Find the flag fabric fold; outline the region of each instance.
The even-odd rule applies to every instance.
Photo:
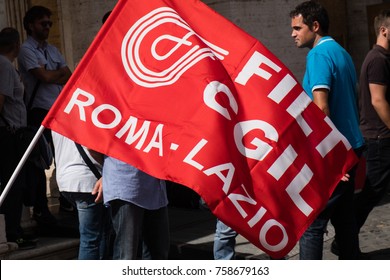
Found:
[[[133,1],[120,0],[42,124],[94,150],[124,161],[154,176],[186,185],[200,194],[215,215],[269,255],[276,258],[284,256],[292,249],[301,235],[323,207],[340,179],[357,160],[349,143],[337,130],[332,123],[311,101],[291,72],[261,43],[199,1],[193,0],[165,0]]]

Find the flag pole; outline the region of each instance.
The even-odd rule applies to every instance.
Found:
[[[12,175],[9,180],[0,197],[0,206],[2,205],[5,199],[13,184],[20,172],[30,154],[37,143],[45,128],[45,127],[41,125],[35,135],[18,164]]]

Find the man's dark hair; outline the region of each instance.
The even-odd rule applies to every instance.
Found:
[[[16,45],[20,43],[20,41],[19,32],[14,28],[10,27],[6,27],[0,31],[0,53],[4,54],[9,52],[12,51],[15,46]]]
[[[376,36],[380,35],[379,34],[380,29],[382,26],[388,28],[390,28],[390,10],[381,10],[379,14],[375,17],[374,21],[374,25]]]
[[[34,6],[28,10],[25,15],[23,21],[23,25],[28,35],[31,35],[32,32],[31,31],[29,28],[29,24],[33,23],[35,20],[40,19],[46,16],[49,17],[53,14],[52,13],[51,10],[45,7],[41,6]]]
[[[328,14],[325,8],[315,1],[307,1],[298,5],[294,10],[290,12],[290,17],[293,18],[297,16],[302,15],[303,19],[303,23],[307,25],[311,30],[313,26],[313,24],[316,20],[319,23],[321,31],[325,33],[326,34],[328,33],[329,25],[329,19]]]

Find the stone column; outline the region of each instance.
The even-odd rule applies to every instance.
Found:
[[[21,35],[21,39],[22,43],[25,40],[26,36],[23,26],[23,18],[27,9],[27,1],[25,0],[5,0],[5,6],[6,10],[5,10],[7,21],[7,26],[11,26],[17,29]]]

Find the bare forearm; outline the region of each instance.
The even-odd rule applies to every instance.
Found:
[[[313,101],[320,109],[325,115],[329,116],[330,114],[330,112],[328,102],[328,90],[326,89],[318,89],[313,91]]]
[[[32,74],[39,80],[45,83],[49,83],[62,85],[66,83],[70,77],[71,73],[68,67],[64,67],[56,70],[47,70],[43,68],[39,68],[31,70]]]
[[[388,103],[386,102],[374,102],[373,105],[378,115],[384,124],[390,129],[390,107]]]
[[[371,103],[380,118],[385,125],[390,129],[390,106],[387,100],[386,96],[387,90],[387,86],[376,84],[370,83],[369,86],[370,91],[371,95]]]
[[[59,69],[60,71],[61,69],[61,74],[59,78],[57,79],[56,83],[62,85],[64,85],[69,79],[71,75],[71,72],[68,67],[63,68]]]

